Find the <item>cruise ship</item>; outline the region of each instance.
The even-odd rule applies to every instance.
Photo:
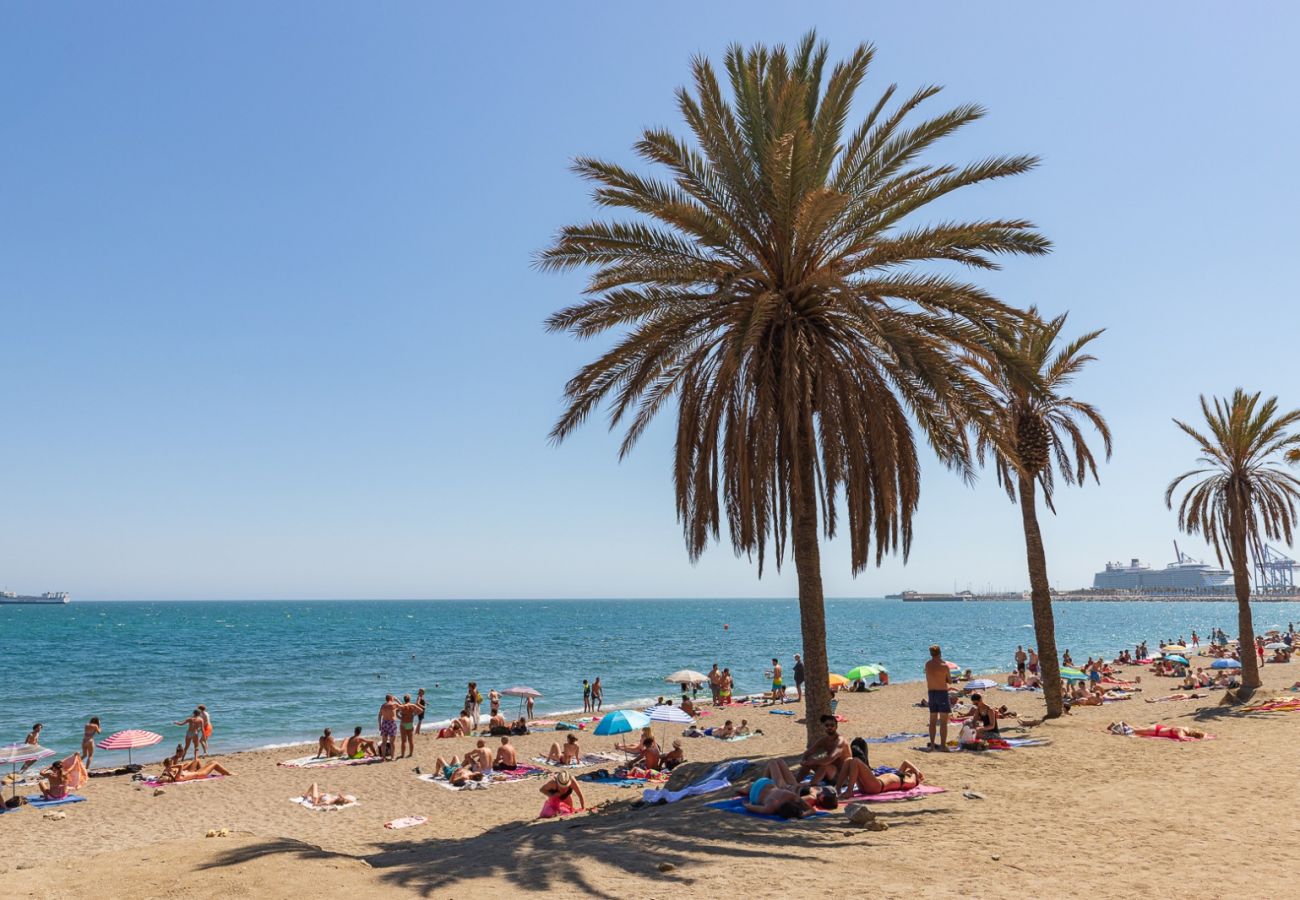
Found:
[[[1226,592],[1233,585],[1233,572],[1197,561],[1182,553],[1175,542],[1176,561],[1157,571],[1133,558],[1127,566],[1121,562],[1107,563],[1104,570],[1095,574],[1092,589],[1106,591],[1127,591]]]
[[[10,590],[0,591],[0,605],[31,604],[66,604],[70,602],[70,595],[66,592],[46,592],[40,595],[20,595]]]

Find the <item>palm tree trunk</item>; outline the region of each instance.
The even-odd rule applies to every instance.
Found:
[[[1054,618],[1044,550],[1036,512],[1036,484],[1032,478],[1021,475],[1019,479],[1019,505],[1021,509],[1025,537],[1028,569],[1031,591],[1031,601],[1044,695],[1047,708],[1046,718],[1057,718],[1063,714],[1062,689],[1059,660],[1054,633]]]
[[[793,516],[791,537],[798,584],[805,682],[804,688],[806,727],[810,742],[823,734],[819,717],[830,712],[830,697],[823,587],[820,571],[817,498],[814,465],[816,449],[810,413],[799,428],[795,478],[792,488]]]
[[[1250,597],[1249,564],[1247,548],[1246,519],[1242,503],[1234,495],[1230,500],[1230,534],[1235,591],[1238,604],[1238,619],[1239,656],[1242,666],[1243,696],[1247,697],[1262,684],[1257,658]]]

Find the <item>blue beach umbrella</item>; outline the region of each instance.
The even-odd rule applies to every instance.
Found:
[[[645,714],[635,710],[618,710],[602,716],[593,733],[601,736],[621,734],[642,729],[650,725],[650,718]]]
[[[1164,659],[1183,665],[1189,665],[1188,661],[1185,657],[1175,654],[1166,654]]]
[[[1222,658],[1216,660],[1211,664],[1211,668],[1218,669],[1234,669],[1241,668],[1241,663],[1237,660]]]

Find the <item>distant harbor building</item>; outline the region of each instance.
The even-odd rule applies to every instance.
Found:
[[[1182,553],[1175,542],[1176,561],[1157,571],[1135,558],[1127,565],[1120,562],[1107,563],[1104,570],[1094,575],[1093,590],[1144,592],[1223,592],[1234,584],[1232,571],[1214,567],[1191,558]]]

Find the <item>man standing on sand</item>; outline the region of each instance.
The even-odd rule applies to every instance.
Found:
[[[212,730],[211,717],[207,710],[205,705],[201,704],[196,708],[202,720],[202,729],[199,735],[203,755],[207,756],[208,750],[208,740],[211,736]]]
[[[596,712],[600,711],[603,705],[603,689],[600,678],[596,677],[592,683],[591,688],[592,711]]]
[[[721,675],[717,663],[714,663],[711,670],[708,674],[708,678],[712,699],[713,706],[718,706],[720,702],[721,688]]]
[[[772,689],[771,698],[774,703],[784,702],[785,691],[782,674],[782,668],[777,658],[773,658],[771,675],[772,681],[771,685]]]
[[[1022,646],[1018,645],[1017,650],[1015,654],[1016,670],[1023,680],[1026,670],[1027,656]]]
[[[796,653],[794,656],[794,662],[793,675],[797,693],[796,702],[801,702],[802,698],[802,686],[805,680],[805,669],[800,654]]]
[[[950,670],[941,656],[941,649],[939,645],[933,645],[929,648],[930,656],[924,667],[928,692],[927,703],[929,710],[929,740],[927,748],[947,751],[947,738],[949,718],[951,711],[949,692]],[[935,739],[936,724],[939,725],[940,743],[936,746]]]
[[[410,694],[406,694],[403,698],[403,702],[397,709],[400,725],[400,756],[403,757],[414,754],[415,717],[420,711],[420,706],[412,702]]]
[[[378,715],[378,724],[380,736],[380,756],[387,760],[392,760],[395,754],[394,739],[398,733],[398,710],[400,706],[392,694],[386,694],[385,702],[381,705]]]
[[[1032,646],[1028,651],[1028,671],[1032,674],[1037,675],[1039,672],[1039,658],[1034,648]]]
[[[419,688],[415,702],[418,708],[415,733],[420,734],[422,730],[422,725],[427,709],[427,702],[425,688]]]

